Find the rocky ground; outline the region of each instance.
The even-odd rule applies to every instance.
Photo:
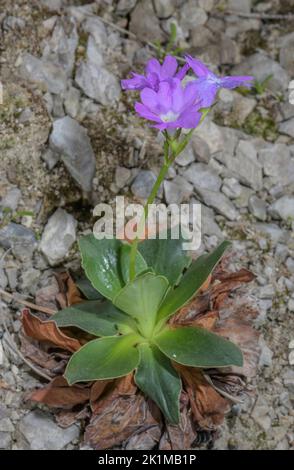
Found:
[[[149,129],[133,114],[133,97],[121,93],[119,81],[132,69],[140,70],[148,57],[163,53],[147,43],[157,41],[166,44],[171,23],[177,26],[177,47],[198,57],[222,73],[255,75],[257,82],[252,92],[221,90],[217,104],[193,137],[191,144],[177,162],[164,185],[162,199],[165,203],[201,202],[203,209],[203,248],[211,249],[224,237],[233,240],[237,265],[250,268],[257,276],[247,295],[258,303],[260,314],[256,326],[262,332],[259,375],[252,385],[257,393],[233,408],[215,445],[216,449],[288,449],[294,446],[293,420],[294,376],[294,238],[294,106],[290,104],[288,85],[294,74],[294,39],[293,24],[288,15],[294,8],[294,0],[271,0],[264,2],[253,0],[98,0],[90,4],[76,0],[0,0],[0,59],[3,102],[0,106],[0,215],[0,288],[9,292],[18,292],[23,299],[34,301],[36,296],[56,289],[54,271],[66,268],[77,269],[79,262],[76,239],[94,225],[90,209],[100,201],[113,202],[116,195],[124,195],[130,200],[140,201],[146,197],[158,171],[162,150],[155,132]],[[0,318],[5,324],[0,330],[0,449],[70,449],[82,446],[79,427],[75,424],[66,430],[59,428],[48,410],[23,402],[24,393],[39,384],[39,377],[33,374],[8,343],[12,340],[17,346],[20,327],[18,304],[2,296]]]

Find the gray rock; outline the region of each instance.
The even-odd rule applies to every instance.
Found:
[[[103,66],[104,62],[103,56],[102,53],[102,49],[100,45],[98,46],[93,36],[89,36],[87,44],[86,57],[88,62],[92,63],[98,67],[99,67]]]
[[[200,25],[204,25],[208,18],[207,14],[203,8],[198,7],[196,2],[193,0],[188,0],[183,6],[180,11],[181,18],[180,20],[180,24],[183,30],[191,30]]]
[[[118,166],[120,167],[116,167],[115,176],[115,183],[118,189],[119,188],[120,189],[128,185],[131,180],[132,176],[132,173],[130,169],[124,167]]]
[[[216,192],[220,189],[222,182],[221,178],[217,174],[216,172],[207,165],[203,163],[194,163],[185,171],[183,176],[190,182],[193,183],[194,187],[197,189],[201,188]]]
[[[271,419],[269,415],[270,409],[265,399],[261,396],[259,396],[254,407],[253,411],[251,415],[254,420],[264,431],[268,431],[270,429],[271,423]]]
[[[60,263],[65,257],[76,239],[76,231],[77,223],[74,217],[59,207],[50,218],[47,223],[41,238],[40,249],[47,259],[50,265],[54,266]]]
[[[289,196],[285,195],[273,203],[269,208],[269,212],[273,218],[279,218],[283,220],[290,220],[288,219],[294,220],[294,196]]]
[[[261,352],[259,358],[259,367],[270,367],[272,364],[273,351],[269,348],[262,336],[260,336],[259,343],[260,349],[261,347]]]
[[[179,166],[183,166],[184,167],[188,165],[193,162],[194,162],[195,158],[194,154],[193,149],[190,143],[189,143],[181,154],[177,157],[176,162]]]
[[[128,15],[135,6],[137,1],[138,0],[119,0],[116,9],[116,13],[120,16],[124,16]]]
[[[62,94],[66,89],[66,84],[67,78],[65,70],[61,66],[53,64],[52,62],[39,59],[28,53],[25,53],[22,57],[22,63],[20,69],[21,76],[26,79],[40,84],[44,86],[50,93],[58,94]]]
[[[41,274],[39,270],[31,267],[32,268],[25,269],[22,271],[21,278],[21,287],[22,291],[28,291],[32,294],[34,294],[36,290],[38,282],[40,278],[40,274]]]
[[[144,199],[148,198],[155,182],[156,178],[153,172],[148,170],[141,170],[136,177],[131,187],[132,192],[137,198]]]
[[[160,41],[164,39],[164,35],[161,29],[159,20],[155,14],[152,4],[149,0],[144,0],[139,2],[138,2],[135,8],[131,14],[131,18],[129,26],[130,31],[136,35],[140,40],[149,41],[159,40]]]
[[[0,420],[0,432],[12,432],[14,431],[14,427],[10,419],[11,418],[5,417],[1,419]]]
[[[227,8],[238,13],[250,13],[251,9],[251,0],[229,0],[227,3]]]
[[[177,3],[173,0],[154,0],[153,2],[155,11],[157,16],[161,19],[165,19],[171,16],[175,10],[175,3]]]
[[[83,31],[91,35],[95,42],[97,47],[101,50],[105,49],[107,45],[107,32],[105,26],[101,20],[97,17],[93,16],[90,16],[83,22],[82,27]]]
[[[215,220],[215,217],[213,209],[209,208],[202,204],[201,207],[201,228],[202,234],[204,234],[210,236],[217,236],[219,240],[223,239],[223,234]]]
[[[257,154],[256,150],[254,146],[250,141],[240,140],[236,150],[235,156],[232,157],[229,153],[223,155],[224,161],[228,169],[238,180],[252,188],[256,190],[260,190],[263,186],[262,169],[261,165],[257,160]]]
[[[58,18],[56,22],[50,39],[46,41],[43,51],[42,58],[45,61],[51,62],[60,67],[64,70],[68,78],[70,78],[73,71],[75,60],[75,53],[78,42],[78,36],[75,23],[64,19]]]
[[[242,188],[238,181],[234,178],[224,178],[223,182],[222,191],[225,195],[231,199],[233,199],[237,198],[241,195],[242,191]]]
[[[279,132],[283,134],[285,134],[293,138],[294,138],[294,118],[292,118],[290,119],[285,121],[280,124],[279,128]]]
[[[110,105],[115,103],[119,98],[121,91],[118,79],[103,66],[98,67],[94,62],[82,62],[78,67],[75,78],[76,83],[77,83],[87,96],[95,100],[104,105]]]
[[[0,287],[4,290],[5,290],[8,284],[8,280],[6,275],[3,269],[3,268],[0,267]]]
[[[292,393],[294,393],[294,372],[293,368],[291,369],[286,369],[283,374],[283,381],[286,388]]]
[[[270,223],[257,223],[255,226],[257,231],[269,237],[269,238],[273,244],[277,244],[278,242],[282,242],[286,239],[286,235],[285,231],[280,228],[277,224]]]
[[[281,38],[280,37],[279,43],[280,47],[279,60],[282,67],[287,70],[290,76],[294,76],[294,57],[293,53],[294,47],[294,33],[292,32]]]
[[[57,152],[61,155],[61,158],[71,175],[82,188],[85,192],[90,192],[92,188],[92,183],[95,172],[95,158],[89,137],[85,128],[81,126],[78,122],[67,116],[57,120],[53,124],[53,129],[49,141],[51,149]]]
[[[12,437],[11,433],[7,432],[1,432],[0,430],[0,449],[9,449],[12,443]]]
[[[293,274],[294,274],[294,259],[290,257],[288,257],[286,261],[286,266],[289,272]]]
[[[41,156],[42,160],[46,163],[48,169],[51,170],[53,169],[60,159],[60,154],[56,152],[49,148],[45,150],[45,151]]]
[[[79,430],[77,426],[73,425],[65,429],[60,428],[54,422],[51,416],[40,410],[34,410],[29,413],[20,421],[19,430],[31,450],[59,450],[63,448],[72,441],[78,438],[79,434]]]
[[[270,176],[272,180],[280,185],[284,186],[289,184],[294,183],[294,158],[292,158],[290,152],[290,148],[284,144],[279,143],[275,144],[271,144],[266,147],[259,150],[258,155],[258,161],[262,164],[264,173],[266,176]]]
[[[67,91],[65,95],[64,104],[65,110],[68,115],[73,118],[75,118],[78,116],[80,104],[80,99],[81,95],[80,91],[76,88],[74,87],[70,87]]]
[[[197,188],[196,191],[206,205],[213,208],[218,213],[230,220],[235,220],[238,218],[239,214],[232,202],[223,194],[218,192],[213,191],[201,188]]]
[[[215,37],[213,33],[206,27],[202,25],[200,25],[192,29],[191,36],[191,45],[195,48],[203,48],[214,42]]]
[[[18,121],[23,124],[26,124],[32,120],[33,114],[32,110],[28,107],[26,107],[21,113],[18,118]]]
[[[20,189],[16,187],[10,189],[2,199],[0,203],[0,205],[4,208],[8,208],[14,211],[17,209],[20,200],[22,195]]]
[[[213,154],[220,151],[224,150],[224,141],[222,133],[222,129],[214,123],[207,117],[202,123],[201,125],[196,128],[194,135],[204,140],[207,144],[209,148],[210,153]]]
[[[210,149],[208,144],[203,139],[196,135],[193,135],[191,141],[191,145],[194,152],[195,157],[197,161],[205,163],[208,163],[210,159]]]
[[[180,204],[185,201],[187,201],[193,192],[193,186],[189,183],[182,176],[178,175],[171,181],[168,180],[164,181],[164,189],[165,199],[168,204]]]
[[[26,227],[22,225],[11,222],[0,230],[0,246],[7,248],[13,247],[17,245],[22,245],[27,246],[32,245],[33,247],[36,243],[36,239],[34,234],[31,230]]]
[[[248,208],[251,213],[258,219],[262,221],[266,221],[266,203],[255,195],[254,195],[249,198],[248,204]]]
[[[268,88],[273,91],[278,92],[285,91],[288,87],[290,79],[286,71],[282,68],[280,64],[272,59],[266,55],[262,53],[258,52],[248,57],[239,65],[234,68],[232,74],[241,75],[250,75],[254,76],[257,80],[261,82],[265,80],[269,75],[273,75],[271,79],[268,83]]]

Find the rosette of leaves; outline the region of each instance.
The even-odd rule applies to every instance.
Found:
[[[192,260],[182,248],[182,240],[164,239],[147,239],[140,243],[136,258],[136,277],[130,281],[129,272],[130,244],[114,239],[97,240],[92,234],[82,238],[79,243],[84,271],[88,279],[78,285],[88,300],[59,311],[51,318],[60,327],[76,327],[98,338],[88,342],[71,356],[64,375],[70,385],[77,383],[111,379],[124,376],[134,371],[135,382],[139,388],[156,403],[170,424],[178,424],[180,415],[179,400],[182,387],[180,377],[173,363],[198,368],[220,368],[234,365],[242,366],[242,353],[236,345],[220,336],[201,327],[183,326],[174,326],[170,321],[171,317],[192,299],[203,285],[230,244],[224,241],[211,253]]]

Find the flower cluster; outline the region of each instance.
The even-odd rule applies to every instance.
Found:
[[[147,64],[145,70],[145,76],[132,72],[130,79],[122,80],[121,85],[124,90],[141,90],[141,102],[136,102],[135,107],[137,113],[142,117],[153,122],[153,126],[161,130],[170,129],[192,129],[197,126],[201,118],[201,109],[210,107],[213,103],[220,88],[225,88],[232,89],[241,86],[251,87],[253,78],[252,76],[230,76],[220,77],[216,75],[210,70],[200,61],[189,56],[185,56],[186,62],[180,69],[174,56],[166,56],[161,66],[157,59],[150,59]],[[195,79],[191,79],[184,84],[183,79],[191,68],[196,76]]]

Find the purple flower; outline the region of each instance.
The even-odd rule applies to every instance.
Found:
[[[199,78],[194,82],[195,86],[197,85],[198,93],[198,97],[201,102],[201,107],[205,108],[210,107],[213,103],[215,99],[217,91],[221,88],[233,89],[240,86],[251,87],[253,83],[249,83],[255,78],[251,76],[234,76],[218,77],[211,71],[200,61],[198,59],[194,59],[190,56],[186,56],[186,61],[189,66]]]
[[[141,99],[142,103],[139,102],[135,103],[136,112],[142,117],[155,123],[153,127],[155,127],[161,130],[182,128],[191,129],[196,127],[201,119],[201,115],[198,111],[200,107],[197,101],[198,90],[192,82],[188,83],[184,89],[179,78],[172,79],[159,82],[158,91],[146,87],[141,92]]]
[[[123,80],[121,81],[121,85],[124,90],[141,90],[145,88],[150,88],[158,91],[160,82],[173,78],[183,79],[189,69],[189,65],[185,64],[177,73],[178,65],[177,60],[172,56],[166,56],[164,60],[162,66],[158,60],[153,58],[148,61],[146,66],[145,71],[146,76],[131,72],[132,78]]]

